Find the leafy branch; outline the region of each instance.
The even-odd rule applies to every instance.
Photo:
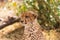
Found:
[[[24,3],[28,5],[26,5],[28,8],[32,8],[36,10],[37,12],[38,10],[38,21],[40,24],[40,25],[44,26],[44,29],[46,26],[46,29],[50,29],[58,27],[57,28],[59,27],[60,26],[56,24],[60,24],[60,23],[59,19],[60,21],[58,14],[58,9],[57,11],[58,7],[57,9],[58,5],[59,7],[60,1],[55,0],[57,1],[53,0],[45,0],[47,1],[43,0],[26,0],[23,2],[26,2]],[[28,6],[29,6],[30,7],[28,7]],[[57,26],[56,27],[56,25],[57,25]]]

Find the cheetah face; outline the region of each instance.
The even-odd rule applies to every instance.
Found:
[[[36,16],[33,12],[25,12],[21,14],[20,18],[22,23],[25,24],[31,23],[37,18],[37,14]]]

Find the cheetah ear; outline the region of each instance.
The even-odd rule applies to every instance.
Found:
[[[35,15],[34,13],[33,15],[36,20],[37,16],[36,13]]]
[[[28,11],[33,14],[34,18],[37,18],[38,16],[39,15],[35,12],[31,11]]]

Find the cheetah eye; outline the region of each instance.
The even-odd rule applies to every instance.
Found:
[[[24,22],[22,21],[21,21],[22,23]]]
[[[25,16],[25,18],[29,18],[29,16]]]

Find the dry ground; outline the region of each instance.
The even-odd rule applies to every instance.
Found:
[[[24,28],[20,28],[22,29],[18,29],[13,32],[8,34],[1,37],[0,40],[22,40],[23,37],[22,36],[24,32]],[[60,35],[59,37],[60,33],[55,31],[56,30],[51,30],[50,32],[44,31],[44,34],[46,38],[46,40],[60,40]]]

